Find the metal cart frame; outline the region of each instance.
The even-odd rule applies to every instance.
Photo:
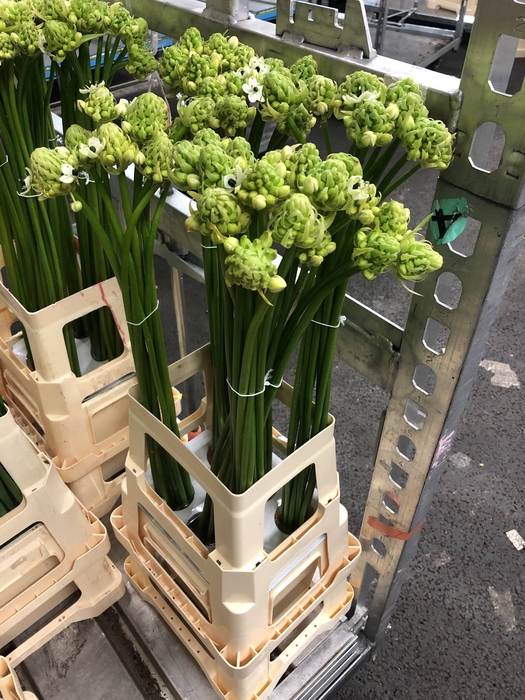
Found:
[[[265,55],[279,56],[291,61],[310,52],[317,58],[321,71],[338,79],[361,67],[384,76],[412,76],[425,87],[430,111],[457,131],[456,158],[438,182],[435,198],[467,197],[471,222],[478,222],[477,242],[468,256],[453,244],[442,247],[444,262],[442,272],[417,286],[422,296],[414,296],[404,331],[348,295],[345,313],[353,322],[339,330],[338,355],[388,393],[390,398],[380,432],[374,469],[360,534],[364,552],[352,581],[358,595],[354,613],[285,678],[273,694],[276,699],[321,698],[334,691],[368,658],[384,635],[418,543],[421,530],[455,434],[523,236],[525,217],[525,135],[519,128],[518,114],[525,109],[525,90],[511,96],[505,92],[519,38],[525,35],[525,18],[522,5],[510,0],[480,0],[461,81],[375,55],[362,0],[347,0],[345,25],[339,26],[336,9],[298,1],[292,23],[290,0],[278,0],[276,26],[249,17],[247,0],[208,0],[206,6],[195,0],[132,0],[133,10],[147,19],[151,27],[178,37],[188,26],[198,26],[205,34],[226,29]],[[174,194],[161,226],[179,247],[200,255],[198,243],[185,233],[183,222],[188,207],[184,195]],[[495,170],[484,166],[496,128],[502,128],[506,142]],[[201,272],[161,245],[157,250],[184,273],[200,279]],[[453,283],[461,289],[461,298],[452,303],[445,289]]]

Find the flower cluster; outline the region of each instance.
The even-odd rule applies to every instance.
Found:
[[[143,79],[157,69],[157,62],[147,48],[146,39],[148,25],[144,19],[135,17],[119,2],[109,5],[101,0],[1,0],[0,5],[0,62],[14,59],[19,54],[32,55],[39,51],[50,56],[54,61],[62,62],[70,52],[76,51],[80,45],[98,36],[108,35],[120,39],[128,56],[126,69],[138,79]]]
[[[424,220],[413,230],[408,230],[410,211],[399,202],[391,201],[382,204],[372,226],[363,228],[356,233],[354,250],[352,256],[365,278],[371,280],[390,268],[400,281],[421,281],[429,274],[439,269],[443,262],[442,256],[434,250],[431,243],[423,238],[420,230],[428,219]]]
[[[357,71],[346,79],[338,88],[334,113],[338,119],[342,119],[348,136],[360,149],[377,146],[385,146],[397,137],[407,152],[409,160],[419,162],[422,167],[444,169],[451,163],[453,152],[453,137],[443,122],[429,118],[420,86],[412,78],[403,78],[387,86],[383,79],[364,71]]]
[[[257,161],[251,154],[248,143],[241,137],[220,139],[213,131],[207,131],[192,141],[181,141],[174,145],[175,159],[173,181],[184,190],[194,189],[192,213],[186,223],[187,228],[211,236],[215,245],[224,245],[229,255],[226,259],[226,272],[229,284],[237,284],[264,292],[271,279],[260,271],[269,272],[274,253],[270,251],[269,242],[287,249],[294,248],[299,261],[309,267],[317,267],[338,247],[330,231],[336,215],[346,216],[349,223],[354,222],[355,237],[352,258],[367,279],[373,279],[390,268],[401,280],[418,280],[439,267],[441,258],[428,242],[420,240],[418,229],[408,231],[410,213],[400,202],[390,201],[380,204],[380,197],[374,185],[363,180],[361,163],[356,157],[336,152],[323,161],[313,143],[269,151]],[[265,223],[265,233],[254,241],[244,236],[242,245],[231,239],[246,231],[254,217]],[[249,260],[253,265],[257,258],[256,273],[251,277],[247,272]]]

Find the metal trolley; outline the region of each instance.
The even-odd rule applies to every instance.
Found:
[[[512,268],[522,238],[525,219],[525,132],[519,128],[519,114],[525,113],[525,89],[511,96],[506,91],[519,38],[525,36],[524,7],[513,0],[480,0],[461,80],[380,56],[373,50],[363,0],[347,0],[345,23],[340,26],[336,9],[292,0],[278,0],[276,25],[253,18],[248,11],[248,0],[208,0],[206,5],[196,0],[131,0],[132,11],[145,17],[152,28],[175,38],[190,26],[197,26],[205,35],[226,29],[265,55],[279,56],[290,62],[305,54],[313,53],[321,71],[341,81],[348,72],[363,68],[383,76],[411,76],[427,90],[427,102],[432,114],[457,132],[456,156],[451,167],[439,178],[435,198],[466,197],[473,227],[479,227],[477,243],[468,257],[452,244],[440,248],[445,260],[441,273],[420,284],[421,296],[413,296],[405,331],[348,296],[345,313],[353,322],[339,330],[338,356],[388,393],[389,399],[379,437],[372,478],[360,532],[364,553],[351,581],[357,592],[355,611],[293,668],[273,693],[275,700],[318,700],[336,691],[371,655],[385,633],[416,549],[422,526],[438,483]],[[128,637],[142,640],[142,647],[149,649],[169,693],[186,698],[215,697],[203,676],[176,639],[160,630],[153,611],[135,597],[116,607]],[[186,197],[175,192],[160,227],[179,247],[200,256],[198,241],[185,233]],[[179,271],[202,280],[202,270],[160,245],[156,250],[174,266],[174,280],[178,283]],[[496,129],[503,129],[505,140],[499,164],[486,167],[492,138]],[[452,304],[445,288],[452,283],[461,289],[461,298]],[[115,634],[107,621],[100,623],[110,642]],[[105,662],[98,653],[98,673]]]

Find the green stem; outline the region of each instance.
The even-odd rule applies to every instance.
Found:
[[[333,154],[332,144],[327,121],[323,121],[321,127],[323,135],[326,150],[328,155]]]

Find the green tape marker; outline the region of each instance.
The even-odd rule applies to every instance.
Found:
[[[434,200],[431,211],[433,215],[430,221],[430,229],[435,242],[438,245],[449,243],[453,241],[465,230],[468,220],[468,202],[466,198],[452,198],[446,199]]]

